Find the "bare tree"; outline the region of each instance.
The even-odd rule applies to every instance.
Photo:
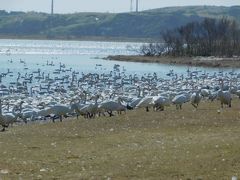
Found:
[[[230,20],[224,17],[218,20],[209,18],[204,19],[202,22],[193,22],[181,27],[177,28],[173,30],[168,30],[161,34],[164,41],[164,47],[162,44],[160,47],[159,43],[144,45],[141,49],[142,54],[149,56],[161,55],[182,56],[226,56],[231,57],[235,55],[240,56],[240,31],[238,25],[235,20]]]

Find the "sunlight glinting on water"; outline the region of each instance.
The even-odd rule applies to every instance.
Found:
[[[60,41],[38,40],[0,40],[0,54],[37,54],[62,55],[66,54],[85,55],[108,55],[125,54],[129,55],[136,54],[136,53],[137,52],[128,50],[127,46],[130,45],[134,48],[138,50],[142,43],[113,42],[105,42],[83,41]]]
[[[82,73],[108,73],[113,70],[113,66],[116,64],[120,65],[122,71],[124,71],[126,75],[135,74],[139,76],[150,73],[151,74],[156,72],[161,78],[168,78],[166,75],[169,71],[174,70],[174,72],[180,75],[182,74],[186,74],[188,68],[200,71],[210,73],[218,72],[221,69],[183,66],[165,65],[167,64],[146,63],[122,62],[105,60],[101,58],[111,55],[136,55],[141,43],[123,42],[106,42],[84,41],[70,41],[36,40],[0,40],[0,72],[3,73],[9,70],[14,72],[12,77],[3,79],[3,83],[7,83],[16,80],[19,72],[22,75],[31,73],[39,69],[46,74],[51,74],[58,68],[60,63],[65,64],[67,68],[71,68],[75,71]],[[56,66],[47,66],[47,62],[53,62]],[[224,68],[224,72],[229,72],[233,70]],[[20,60],[24,61],[27,63],[25,64],[20,63]],[[101,64],[101,67],[97,67],[96,64]],[[238,69],[234,71],[239,71]]]

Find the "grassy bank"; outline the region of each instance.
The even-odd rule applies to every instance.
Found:
[[[129,56],[119,55],[117,56],[108,56],[106,59],[110,60],[123,61],[137,62],[148,63],[160,63],[164,64],[183,65],[193,66],[212,67],[231,67],[240,68],[240,57],[234,58],[226,58],[206,57],[161,57],[137,56]]]
[[[176,111],[175,107],[169,107],[163,112],[153,112],[147,113],[143,110],[128,111],[126,115],[116,116],[112,118],[102,117],[90,120],[80,119],[65,119],[64,122],[25,125],[12,127],[6,132],[0,134],[0,145],[1,149],[0,168],[0,179],[95,179],[178,179],[209,179],[213,180],[226,179],[230,179],[233,175],[240,176],[239,170],[240,168],[240,135],[239,137],[240,126],[239,100],[235,100],[231,109],[227,108],[217,112],[220,106],[218,102],[211,103],[207,102],[200,105],[200,107],[197,111],[190,105],[184,105],[182,111]]]

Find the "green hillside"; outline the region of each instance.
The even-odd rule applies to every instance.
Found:
[[[240,23],[240,6],[227,7],[209,6],[189,6],[185,7],[172,7],[156,9],[135,13],[121,13],[117,14],[107,13],[85,13],[63,14],[58,14],[51,16],[45,13],[27,12],[29,13],[19,12],[10,12],[0,11],[0,37],[29,37],[52,38],[70,39],[92,37],[135,38],[156,38],[160,37],[160,33],[165,30],[174,28],[196,20],[200,20],[205,17],[220,18],[224,16],[235,19]]]

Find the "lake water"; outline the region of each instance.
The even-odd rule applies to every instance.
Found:
[[[121,62],[104,60],[103,58],[109,55],[133,55],[138,53],[136,51],[130,50],[129,45],[133,49],[138,49],[141,45],[141,43],[124,42],[105,42],[83,41],[60,41],[38,40],[0,40],[0,64],[1,62],[0,71],[2,73],[9,71],[7,70],[13,71],[13,75],[12,79],[5,79],[5,81],[9,81],[14,80],[19,72],[22,74],[26,73],[30,73],[39,69],[40,69],[46,73],[52,73],[57,66],[58,68],[60,63],[65,64],[67,68],[72,68],[76,71],[86,73],[94,73],[92,72],[107,73],[113,69],[114,64],[119,64],[122,70],[123,70],[128,74],[134,74],[141,75],[156,72],[160,77],[167,78],[166,74],[173,69],[175,73],[182,74],[186,74],[188,67],[186,66],[177,66],[148,63]],[[210,68],[198,68],[197,69],[211,73],[218,72],[220,69]],[[47,62],[53,62],[54,66],[46,66]],[[227,72],[232,71],[232,69],[221,69]],[[25,62],[25,64],[19,62],[20,60]],[[195,70],[194,66],[189,68]],[[101,64],[101,66],[96,66],[96,64]]]

